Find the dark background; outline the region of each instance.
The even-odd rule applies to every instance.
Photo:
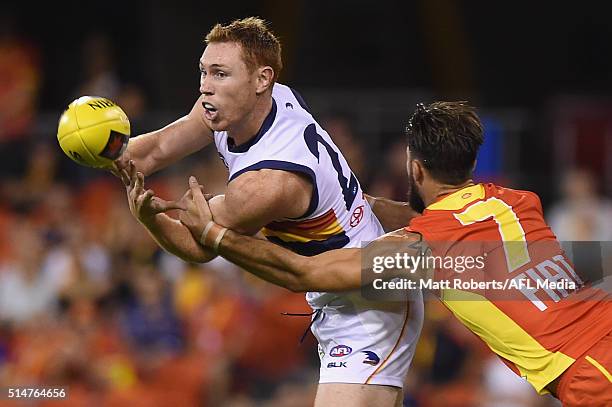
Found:
[[[60,8],[51,1],[25,8],[14,4],[3,6],[17,12],[20,32],[40,45],[43,51],[45,85],[43,89],[42,108],[53,109],[66,101],[65,90],[74,88],[78,79],[82,40],[91,33],[108,33],[116,47],[115,52],[119,74],[127,80],[146,86],[153,108],[184,109],[197,92],[197,59],[203,48],[202,39],[212,25],[242,16],[257,15],[268,20],[283,42],[285,68],[280,80],[302,88],[351,88],[362,90],[391,87],[428,88],[437,96],[468,96],[479,105],[540,108],[552,97],[565,93],[585,93],[602,96],[609,95],[612,85],[612,55],[610,51],[612,27],[608,20],[612,9],[608,2],[592,2],[586,7],[577,7],[575,3],[526,2],[500,3],[477,1],[315,1],[254,1],[231,4],[216,2],[188,1],[65,2]]]
[[[607,117],[612,83],[612,54],[609,46],[612,30],[608,20],[612,7],[606,2],[589,3],[587,7],[578,7],[573,3],[528,2],[498,3],[479,1],[271,1],[229,2],[188,1],[66,2],[59,6],[49,2],[31,6],[11,1],[0,8],[16,16],[16,31],[40,47],[42,66],[42,83],[38,105],[43,112],[58,113],[74,96],[78,83],[84,80],[84,40],[92,35],[104,35],[110,39],[114,70],[123,83],[139,87],[147,98],[147,112],[156,112],[141,130],[149,130],[188,110],[198,91],[197,61],[203,49],[202,39],[213,24],[252,14],[266,18],[283,43],[284,68],[280,80],[300,90],[320,116],[330,110],[348,113],[356,127],[367,127],[367,114],[388,103],[396,110],[379,128],[366,129],[358,136],[370,140],[365,142],[379,151],[399,137],[415,100],[464,99],[497,117],[504,141],[499,160],[507,181],[539,190],[546,202],[555,197],[548,178],[568,165],[588,166],[601,176],[601,187],[610,192],[612,164],[600,154],[609,152],[611,142],[595,140],[596,145],[584,152],[558,151],[560,126],[575,126],[574,111],[593,104]],[[354,97],[339,98],[333,107],[317,101],[327,100],[330,93],[347,91],[361,97],[356,104]],[[390,99],[380,95],[387,91],[396,92]],[[569,124],[563,120],[566,109],[570,110]],[[609,138],[607,121],[602,132]],[[589,158],[591,149],[600,152]]]

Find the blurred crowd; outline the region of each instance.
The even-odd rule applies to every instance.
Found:
[[[41,67],[37,48],[5,30],[0,33],[0,158],[3,168],[0,181],[0,385],[68,385],[70,398],[60,405],[154,406],[311,406],[319,373],[315,340],[309,334],[302,344],[300,338],[309,325],[309,317],[283,316],[281,312],[309,313],[303,294],[295,294],[260,281],[221,259],[202,265],[184,263],[160,249],[129,212],[123,184],[108,173],[79,167],[60,153],[52,127],[37,133],[37,98],[41,80]],[[537,397],[531,388],[508,370],[436,300],[426,302],[426,323],[406,385],[406,406],[554,406],[552,399]],[[548,212],[553,229],[563,240],[612,240],[612,205],[599,195],[596,176],[583,169],[569,171],[560,181],[559,199]],[[370,194],[405,200],[405,146],[401,140],[388,146],[379,165],[369,164],[368,153],[347,116],[331,114],[321,120]],[[83,79],[73,95],[94,94],[114,99],[126,110],[135,127],[134,135],[148,128],[138,120],[147,110],[145,92],[133,85],[123,83],[115,73],[108,42],[103,36],[91,36],[84,47]],[[228,175],[214,151],[208,151],[145,181],[162,198],[179,198],[187,188],[187,175],[196,175],[210,193],[222,193]],[[44,407],[61,403],[44,402]]]
[[[205,265],[187,264],[160,250],[129,212],[122,184],[109,174],[95,174],[81,185],[69,185],[54,177],[54,162],[66,158],[43,148],[32,157],[28,173],[45,166],[46,180],[26,176],[2,181],[0,284],[0,386],[20,384],[69,386],[70,398],[61,405],[162,406],[173,404],[219,406],[307,406],[312,404],[318,372],[316,347],[311,335],[301,345],[298,341],[308,326],[308,317],[282,316],[281,312],[308,313],[304,297],[259,281],[220,259]],[[459,325],[437,301],[427,301],[427,321],[407,384],[407,406],[438,406],[499,405],[500,398],[509,398],[509,405],[540,405],[531,389],[494,358],[466,329]],[[207,155],[205,164],[190,169],[215,193],[223,186],[223,169],[214,155]],[[176,197],[186,189],[186,174],[157,177],[148,184],[161,196]]]

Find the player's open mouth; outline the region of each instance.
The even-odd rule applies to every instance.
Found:
[[[217,115],[217,108],[213,105],[207,102],[203,102],[202,105],[204,109],[204,113],[205,117],[209,120],[214,120]]]

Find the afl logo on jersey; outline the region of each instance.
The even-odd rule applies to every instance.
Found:
[[[348,346],[344,345],[338,345],[331,349],[330,353],[329,353],[331,357],[342,357],[351,354],[352,350],[352,348]]]
[[[361,221],[363,217],[364,213],[364,207],[363,205],[356,207],[351,216],[350,223],[351,228],[352,227],[356,227]]]

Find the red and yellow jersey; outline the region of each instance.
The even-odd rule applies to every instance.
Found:
[[[490,184],[479,184],[462,189],[444,197],[426,208],[422,216],[412,220],[407,230],[422,234],[435,256],[450,257],[469,254],[485,254],[480,281],[500,283],[495,289],[477,289],[445,287],[439,291],[440,298],[460,321],[483,340],[516,373],[530,382],[540,394],[547,393],[545,386],[559,376],[579,357],[598,341],[612,331],[612,298],[605,292],[585,286],[545,221],[540,201],[537,195],[531,192],[514,190]],[[437,278],[452,278],[450,270],[436,269]]]

